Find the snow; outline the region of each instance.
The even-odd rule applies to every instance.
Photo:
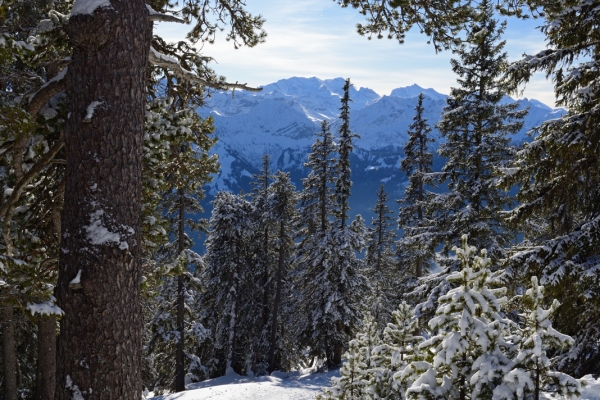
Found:
[[[91,122],[92,119],[94,114],[95,108],[104,103],[100,101],[94,101],[88,105],[86,112],[86,115],[84,119],[83,118],[83,122]]]
[[[235,374],[188,385],[186,392],[153,397],[149,399],[158,400],[246,400],[303,400],[314,399],[316,395],[322,393],[322,389],[330,386],[330,378],[339,376],[339,369],[324,373],[317,373],[307,370],[289,373],[275,372],[270,376],[252,377],[246,377]]]
[[[112,8],[110,0],[76,0],[72,8],[71,16],[88,14],[91,15],[98,8]]]
[[[64,314],[63,310],[59,307],[54,304],[56,299],[52,296],[50,296],[50,300],[40,303],[34,304],[29,302],[26,307],[31,313],[32,316],[35,316],[35,314],[46,315],[48,316],[53,315],[57,315],[59,316]],[[78,274],[76,279],[80,277],[81,269]]]
[[[79,269],[77,274],[75,278],[70,281],[69,286],[76,287],[74,286],[78,286],[82,283],[80,281],[81,279],[81,275],[82,271],[83,270]]]

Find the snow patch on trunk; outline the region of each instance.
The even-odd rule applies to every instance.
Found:
[[[74,4],[72,8],[71,16],[87,14],[90,15],[98,8],[113,8],[109,0],[77,0]]]

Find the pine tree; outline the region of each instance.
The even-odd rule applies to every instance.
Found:
[[[404,230],[402,237],[398,242],[398,253],[404,265],[414,268],[414,275],[417,279],[423,275],[423,269],[428,270],[428,262],[432,258],[435,246],[439,240],[439,232],[432,228],[432,224],[431,205],[427,203],[434,195],[427,192],[427,186],[434,186],[434,176],[432,168],[433,156],[429,149],[429,144],[435,141],[430,137],[431,129],[423,115],[425,110],[423,104],[424,96],[421,92],[418,98],[415,115],[407,133],[409,138],[404,148],[405,157],[401,163],[401,170],[405,172],[409,180],[409,184],[406,189],[404,198],[398,201],[400,205],[398,220],[398,227]]]
[[[459,77],[460,88],[452,88],[438,128],[446,142],[440,145],[439,154],[448,159],[443,169],[447,177],[449,192],[442,195],[448,211],[446,217],[440,221],[439,230],[444,233],[446,248],[458,245],[462,234],[467,234],[476,248],[487,249],[489,256],[496,260],[505,256],[514,234],[507,227],[500,215],[512,201],[506,192],[496,186],[498,182],[496,169],[506,166],[512,155],[509,135],[518,132],[523,124],[522,119],[526,111],[516,111],[517,104],[499,104],[509,87],[500,80],[502,71],[507,67],[507,54],[502,52],[505,42],[500,40],[506,24],[499,25],[494,18],[491,4],[486,1],[479,6],[480,15],[470,26],[467,43],[457,50],[460,60],[452,59],[452,69]]]
[[[372,315],[379,326],[384,326],[385,322],[389,320],[398,296],[396,292],[396,285],[398,281],[397,270],[397,262],[395,258],[394,245],[395,233],[391,228],[393,224],[392,212],[387,205],[388,196],[382,183],[377,194],[377,201],[373,209],[376,216],[371,223],[373,227],[368,230],[366,244],[365,266],[367,270],[366,274],[373,291],[373,298],[370,302]]]
[[[497,295],[503,294],[505,289],[492,289],[488,286],[497,282],[490,272],[491,259],[487,257],[487,251],[483,249],[480,256],[475,256],[476,248],[467,244],[467,236],[464,234],[462,248],[453,248],[462,265],[461,271],[448,275],[447,280],[457,286],[439,299],[439,305],[435,317],[429,321],[429,328],[435,334],[418,347],[429,356],[426,363],[414,363],[413,369],[423,371],[406,392],[407,398],[462,399],[489,395],[501,380],[503,375],[510,367],[510,360],[504,352],[511,345],[504,340],[509,336],[510,320],[503,318],[500,314],[500,306],[505,299],[498,299]]]
[[[544,309],[544,286],[539,285],[536,277],[531,277],[531,286],[523,296],[517,296],[517,302],[523,307],[520,316],[523,322],[523,326],[519,333],[520,340],[518,352],[514,358],[514,364],[511,370],[503,376],[502,384],[494,389],[494,399],[528,399],[539,400],[542,392],[549,392],[556,393],[566,399],[579,399],[580,383],[570,376],[552,369],[552,362],[548,355],[551,350],[571,347],[575,342],[572,338],[553,329],[550,319],[556,312],[560,304],[557,300],[553,301],[549,309]]]
[[[561,118],[546,122],[534,130],[532,142],[519,151],[513,165],[505,170],[505,185],[519,184],[520,188],[517,197],[520,203],[508,216],[523,230],[531,220],[547,222],[541,229],[529,233],[523,246],[517,247],[510,261],[506,276],[507,282],[526,282],[533,276],[538,276],[548,296],[558,299],[562,304],[554,316],[553,323],[556,328],[574,338],[575,344],[571,349],[562,353],[559,368],[576,376],[594,373],[600,368],[600,324],[599,281],[595,272],[600,246],[600,194],[597,189],[600,184],[599,162],[600,112],[598,105],[600,90],[598,84],[600,57],[599,44],[600,30],[596,22],[600,17],[597,2],[576,1],[566,4],[558,4],[545,7],[544,19],[541,29],[546,38],[547,48],[536,54],[528,55],[509,67],[507,81],[515,83],[514,89],[528,82],[534,72],[541,71],[553,79],[558,106],[564,107],[569,112]]]

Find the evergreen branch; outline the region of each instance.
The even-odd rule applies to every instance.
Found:
[[[29,183],[55,156],[62,148],[65,143],[64,139],[61,135],[61,137],[48,152],[43,155],[42,157],[28,172],[15,186],[11,195],[7,201],[0,208],[0,218],[4,218],[3,224],[3,228],[5,239],[11,222],[15,204],[19,199],[24,189]]]

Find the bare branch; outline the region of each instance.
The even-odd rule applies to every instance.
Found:
[[[185,24],[187,22],[186,21],[182,19],[169,14],[165,14],[155,11],[150,5],[146,4],[146,6],[149,12],[149,18],[148,16],[149,21],[162,22],[172,22]]]
[[[258,92],[262,91],[262,88],[257,88],[249,87],[245,84],[221,82],[212,82],[199,77],[197,74],[182,67],[180,63],[174,58],[159,52],[152,47],[151,46],[149,61],[153,64],[157,66],[171,70],[177,78],[188,81],[200,84],[204,86],[220,90],[239,89],[254,92]]]
[[[36,116],[46,103],[55,95],[65,90],[65,78],[68,66],[67,66],[52,79],[47,82],[34,93],[28,96],[29,98],[29,102],[26,107],[26,111],[32,116]]]

